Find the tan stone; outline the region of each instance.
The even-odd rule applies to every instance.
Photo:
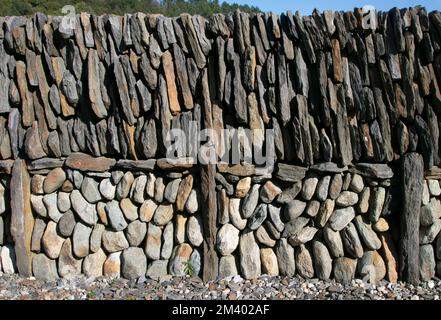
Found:
[[[34,175],[31,180],[31,189],[33,194],[39,195],[44,194],[43,185],[45,178],[44,176],[40,175],[36,174],[38,175]]]
[[[389,225],[387,221],[383,218],[379,218],[379,220],[373,225],[373,229],[378,232],[385,232],[389,230]]]
[[[271,276],[278,276],[279,274],[279,270],[278,265],[277,258],[274,252],[271,248],[263,248],[261,249],[260,250],[260,255],[262,266],[262,273]]]
[[[154,213],[158,206],[153,200],[149,199],[145,201],[144,201],[139,210],[139,217],[141,221],[146,222],[150,222],[152,218]]]
[[[84,258],[83,267],[83,271],[88,277],[92,276],[97,277],[103,275],[103,266],[106,259],[106,255],[102,249],[101,249],[95,253],[91,254]]]
[[[396,283],[398,280],[398,258],[396,250],[393,242],[391,237],[389,233],[380,233],[379,237],[382,243],[382,246],[380,250],[382,256],[386,267],[386,276],[389,282]]]
[[[57,225],[54,221],[49,221],[47,225],[46,229],[43,235],[42,242],[43,248],[46,254],[49,258],[54,259],[58,258],[59,255],[63,244],[64,243],[64,239],[60,236],[57,233],[56,227]]]
[[[173,115],[175,115],[181,111],[180,105],[178,99],[176,84],[175,79],[175,73],[173,64],[173,60],[170,52],[166,51],[162,56],[162,62],[165,76],[166,80],[169,103],[170,110]]]
[[[89,155],[82,153],[72,153],[66,158],[65,165],[70,168],[82,171],[106,172],[108,172],[115,164],[117,160],[103,157],[93,157]]]
[[[341,57],[340,48],[340,44],[338,39],[333,39],[331,40],[332,50],[333,67],[334,77],[334,81],[338,82],[342,82],[343,80],[343,74]]]
[[[244,198],[248,192],[251,186],[251,177],[247,177],[238,181],[237,186],[236,184],[235,196],[238,198]]]
[[[184,209],[185,204],[192,189],[193,185],[193,175],[189,175],[183,179],[180,184],[178,190],[175,203],[178,211],[183,211]]]
[[[47,194],[52,193],[59,189],[63,184],[66,179],[66,175],[63,169],[61,168],[55,168],[49,172],[44,181],[43,188],[45,193]]]
[[[118,277],[120,276],[121,268],[121,262],[120,255],[121,257],[121,252],[116,252],[109,254],[109,255],[106,260],[103,267],[103,273],[105,276],[114,277]]]

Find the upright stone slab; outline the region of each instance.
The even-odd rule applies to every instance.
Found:
[[[10,184],[11,214],[11,233],[14,242],[15,248],[17,268],[20,275],[27,277],[32,276],[32,263],[31,240],[34,222],[34,218],[32,214],[30,199],[30,177],[27,170],[26,162],[20,159],[16,159],[13,164],[12,173]]]
[[[400,268],[399,272],[401,280],[414,284],[419,283],[419,235],[420,215],[424,178],[424,165],[422,155],[415,153],[409,153],[403,157],[401,175],[402,195],[401,228],[400,254],[399,252],[400,264]]]

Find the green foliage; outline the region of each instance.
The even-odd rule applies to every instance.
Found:
[[[187,262],[183,262],[183,263],[185,267],[184,266],[184,271],[187,276],[192,277],[194,276],[194,268],[191,262],[192,261],[185,261]]]
[[[126,13],[144,12],[145,13],[160,13],[169,16],[176,16],[185,12],[192,14],[199,14],[204,16],[208,16],[214,13],[227,13],[239,9],[244,12],[252,13],[253,12],[260,12],[259,8],[254,6],[231,4],[217,0],[18,0],[1,0],[2,4],[0,7],[0,16],[25,15],[31,15],[36,12],[41,12],[52,15],[63,15],[61,11],[62,7],[66,5],[73,5],[78,13],[84,11],[95,14],[115,14],[122,15]]]

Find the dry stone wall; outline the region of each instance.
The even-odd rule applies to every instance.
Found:
[[[65,29],[63,18],[36,14],[31,17],[0,17],[0,258],[2,271],[48,279],[77,275],[117,275],[125,277],[196,274],[207,280],[238,274],[248,279],[262,274],[328,278],[348,282],[354,277],[394,281],[401,279],[414,282],[440,275],[440,243],[439,168],[440,162],[439,131],[441,64],[441,13],[420,8],[397,9],[373,14],[367,25],[361,10],[350,12],[315,11],[309,16],[267,13],[252,15],[239,12],[208,17],[184,15],[174,18],[141,13],[123,16],[79,14],[75,18],[74,29]],[[166,140],[172,129],[181,129],[186,138],[203,129],[252,129],[252,150],[274,150],[274,155],[266,154],[274,164],[265,169],[252,158],[247,162],[212,165],[183,161],[172,162],[166,156],[171,143]],[[213,142],[221,156],[231,156],[234,150],[244,150],[245,143],[221,132]],[[200,150],[199,141],[188,140],[178,156],[187,159]],[[267,137],[265,129],[274,130],[274,142]],[[223,149],[218,138],[225,138],[228,149]],[[411,194],[419,195],[412,206]]]

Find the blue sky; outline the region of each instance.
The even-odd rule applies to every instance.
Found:
[[[339,10],[353,10],[354,7],[361,7],[364,5],[372,5],[378,10],[386,11],[396,6],[400,8],[411,7],[419,4],[420,5],[425,6],[428,11],[437,10],[441,10],[441,2],[438,0],[419,0],[415,1],[407,0],[329,0],[303,0],[299,1],[293,0],[225,0],[226,2],[253,5],[258,6],[263,11],[271,11],[275,13],[279,13],[290,10],[294,13],[297,9],[303,15],[311,14],[314,8],[316,8],[322,11],[326,9]]]

